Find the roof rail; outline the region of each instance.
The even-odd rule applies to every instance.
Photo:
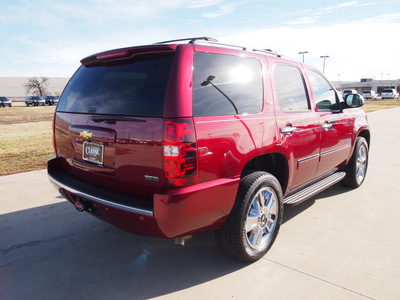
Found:
[[[204,41],[200,40],[199,42],[201,43],[203,42],[214,45],[221,46],[225,47],[238,48],[245,51],[247,50],[247,47],[238,45],[227,44],[218,42],[215,38],[214,40],[210,40]]]
[[[197,37],[187,38],[172,40],[165,41],[154,43],[157,44],[165,44],[169,43],[178,42],[189,41],[189,43],[193,44],[195,41],[200,40],[206,41],[209,42],[219,42],[215,39],[210,37],[203,36],[205,37]]]
[[[253,49],[254,52],[261,52],[277,56],[278,57],[282,57],[282,55],[275,51],[270,49]]]
[[[248,49],[247,47],[238,45],[227,44],[218,42],[218,40],[210,37],[202,36],[204,37],[199,37],[185,38],[173,40],[164,41],[155,43],[156,44],[164,44],[178,42],[183,42],[188,41],[189,44],[202,43],[225,47],[238,48],[244,51],[250,50],[248,51],[250,51],[266,53],[267,54],[274,55],[278,57],[282,57],[282,55],[270,49]]]

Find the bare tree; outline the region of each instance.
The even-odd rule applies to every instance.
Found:
[[[33,77],[28,79],[28,80],[24,85],[26,94],[30,94],[31,93],[38,96],[42,96],[46,95],[47,91],[47,86],[49,82],[49,78],[45,77],[39,77],[41,78]]]

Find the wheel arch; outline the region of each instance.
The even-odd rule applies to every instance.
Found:
[[[359,132],[358,136],[361,137],[365,138],[367,142],[368,146],[369,149],[370,145],[370,131],[368,130],[363,130]]]
[[[283,195],[285,192],[287,187],[289,170],[287,158],[281,153],[267,153],[269,154],[264,154],[253,158],[248,161],[243,168],[241,174],[241,179],[250,172],[257,171],[262,171],[267,172],[276,177],[280,184],[282,189]]]

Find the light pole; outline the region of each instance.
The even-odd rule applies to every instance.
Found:
[[[307,54],[309,52],[307,51],[301,51],[303,52],[299,52],[299,54],[302,54],[302,61],[304,64],[304,54]]]
[[[323,56],[320,56],[320,58],[323,58],[323,74],[325,70],[325,59],[330,57],[327,55]]]
[[[341,87],[340,74],[338,74],[338,80],[339,90]]]

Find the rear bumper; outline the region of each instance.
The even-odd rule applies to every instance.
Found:
[[[233,207],[240,179],[220,179],[187,187],[168,190],[154,195],[153,199],[143,199],[109,190],[79,180],[64,172],[59,158],[53,158],[48,161],[48,173],[49,179],[62,196],[74,204],[83,203],[87,211],[93,215],[122,229],[136,234],[171,238],[220,228]]]

